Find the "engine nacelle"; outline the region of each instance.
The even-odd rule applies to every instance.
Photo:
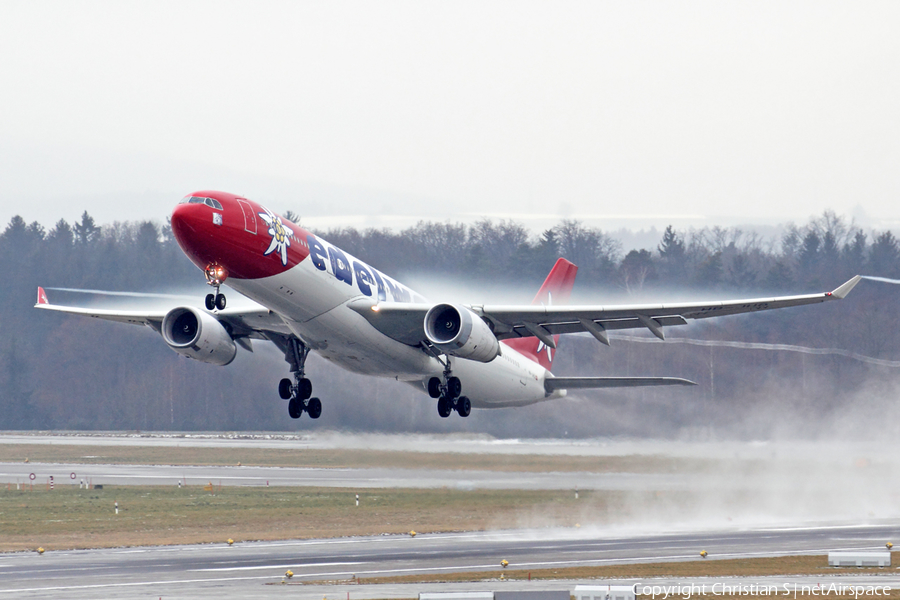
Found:
[[[448,304],[438,304],[430,309],[425,316],[424,326],[427,339],[439,349],[450,355],[486,363],[491,361],[500,354],[499,342],[487,324],[476,314],[465,307]]]
[[[223,366],[229,364],[236,357],[236,343],[222,324],[209,313],[193,307],[178,307],[168,312],[163,320],[161,333],[166,343],[179,354],[207,363]]]

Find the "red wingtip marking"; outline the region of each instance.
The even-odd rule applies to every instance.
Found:
[[[49,304],[47,296],[44,289],[39,285],[37,295],[37,304]]]

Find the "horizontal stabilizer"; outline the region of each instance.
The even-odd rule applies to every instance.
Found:
[[[655,386],[680,385],[695,385],[697,384],[687,379],[671,377],[547,377],[544,383],[545,388],[548,393],[558,390],[571,389],[590,389],[620,387]]]

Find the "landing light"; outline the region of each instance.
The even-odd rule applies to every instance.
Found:
[[[204,271],[207,281],[209,285],[218,286],[222,284],[226,280],[228,275],[227,270],[222,266],[215,263],[207,265]]]
[[[371,307],[371,310],[375,312],[379,312],[380,308],[380,306],[376,304]]]

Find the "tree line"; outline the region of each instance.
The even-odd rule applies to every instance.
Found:
[[[169,429],[173,430],[290,429],[312,427],[309,421],[291,421],[273,386],[287,368],[273,348],[262,347],[251,355],[241,350],[235,363],[223,369],[186,360],[173,353],[150,330],[33,310],[36,286],[129,291],[205,293],[202,276],[180,251],[167,223],[121,222],[99,225],[86,211],[76,223],[60,220],[49,229],[14,216],[0,235],[0,429]],[[460,223],[422,222],[403,230],[342,228],[313,232],[400,280],[473,283],[488,291],[514,285],[535,291],[559,255],[579,265],[576,296],[600,303],[655,298],[825,292],[857,273],[900,278],[900,245],[891,230],[864,230],[831,211],[802,224],[787,224],[777,240],[735,227],[666,228],[655,247],[625,251],[613,234],[575,220],[564,220],[537,235],[513,220]],[[684,376],[698,381],[698,389],[596,392],[524,409],[474,412],[468,420],[440,420],[427,396],[395,382],[346,375],[323,361],[310,361],[310,374],[326,409],[317,427],[402,431],[459,430],[507,435],[587,435],[606,432],[639,434],[638,429],[652,422],[657,433],[670,435],[698,425],[733,426],[734,415],[762,409],[776,393],[790,395],[780,407],[803,407],[831,391],[893,385],[893,372],[848,359],[800,359],[795,354],[697,350],[683,345],[636,343],[626,336],[601,349],[591,340],[575,338],[561,344],[557,370],[566,375],[639,374]],[[727,319],[671,330],[670,335],[832,347],[890,360],[900,358],[896,333],[900,318],[894,286],[865,282],[844,303]],[[51,301],[100,302],[104,298],[51,292]],[[825,413],[846,409],[851,394],[831,395]]]

